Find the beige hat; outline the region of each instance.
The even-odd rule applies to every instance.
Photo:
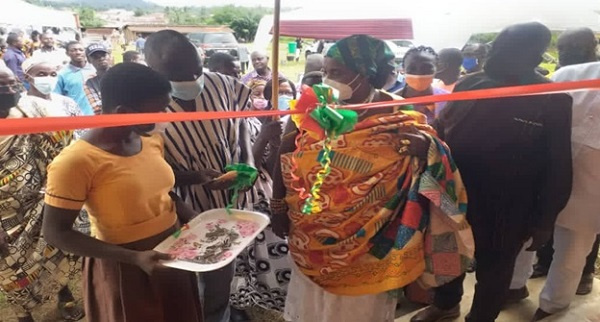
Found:
[[[44,63],[48,63],[50,62],[41,59],[37,59],[32,57],[25,60],[22,64],[22,69],[25,74],[26,74],[34,67],[40,64]]]

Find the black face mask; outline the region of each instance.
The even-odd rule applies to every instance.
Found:
[[[5,118],[8,116],[9,112],[10,109],[16,106],[21,96],[20,93],[4,93],[0,94],[0,118]]]

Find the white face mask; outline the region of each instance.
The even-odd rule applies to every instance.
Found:
[[[348,100],[351,98],[356,90],[351,87],[351,83],[352,84],[357,80],[360,75],[361,74],[357,74],[355,78],[348,84],[344,84],[340,82],[333,80],[330,79],[326,77],[323,79],[323,83],[332,87],[337,90],[338,90],[339,94],[339,99],[343,101]]]
[[[41,93],[44,95],[48,95],[53,92],[57,84],[58,79],[57,77],[49,76],[45,76],[43,77],[34,77],[33,80],[34,80],[32,85]]]
[[[203,90],[205,81],[203,74],[194,81],[175,82],[171,82],[172,90],[171,95],[182,100],[187,101],[193,100],[197,98]]]

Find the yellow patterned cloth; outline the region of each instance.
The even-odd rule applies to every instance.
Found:
[[[43,190],[46,182],[47,166],[58,153],[72,141],[72,134],[70,131],[0,137],[0,287],[0,291],[18,314],[30,312],[35,306],[56,296],[57,292],[76,276],[80,269],[77,257],[67,254],[45,242],[41,234],[43,215],[44,198]],[[39,109],[31,109],[13,108],[9,117],[44,117],[48,114]]]
[[[400,288],[416,280],[425,270],[424,231],[429,222],[429,208],[433,204],[449,216],[461,216],[463,222],[466,209],[466,194],[459,174],[450,157],[446,146],[436,138],[434,130],[426,124],[425,118],[421,113],[410,111],[400,111],[395,113],[373,116],[357,124],[353,131],[332,139],[331,170],[320,190],[321,213],[306,216],[302,212],[304,201],[296,190],[303,188],[308,191],[314,182],[316,174],[320,169],[319,161],[323,142],[304,133],[301,139],[301,151],[295,155],[291,153],[282,156],[282,171],[287,190],[287,200],[291,225],[289,245],[293,259],[303,273],[328,292],[341,295],[355,295],[374,294]],[[401,133],[411,131],[411,127],[416,127],[431,140],[427,162],[403,155],[404,146]],[[428,177],[435,180],[421,180]],[[294,180],[292,174],[300,178]]]

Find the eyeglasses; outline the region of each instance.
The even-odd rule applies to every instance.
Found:
[[[4,85],[0,85],[0,94],[9,94],[14,92],[15,93],[20,93],[24,91],[24,87],[22,83],[14,83],[16,84]]]

